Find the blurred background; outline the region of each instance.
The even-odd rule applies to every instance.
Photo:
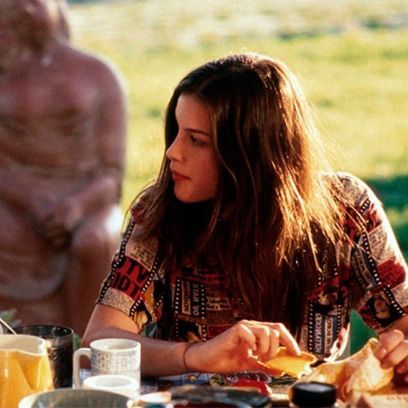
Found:
[[[255,51],[276,57],[284,61],[298,76],[315,110],[323,138],[330,147],[332,164],[335,169],[354,173],[370,184],[383,201],[405,255],[408,260],[408,121],[407,113],[408,87],[408,10],[406,0],[170,0],[127,0],[95,1],[69,1],[69,15],[72,27],[74,45],[105,58],[118,69],[123,79],[129,100],[129,124],[126,174],[122,202],[123,209],[127,208],[138,191],[155,178],[163,153],[163,120],[164,110],[173,89],[180,79],[194,67],[208,60],[231,52]]]

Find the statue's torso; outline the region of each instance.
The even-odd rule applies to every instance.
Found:
[[[69,59],[69,65],[62,59],[43,69],[37,68],[24,75],[0,75],[0,177],[10,177],[18,183],[22,180],[21,188],[27,190],[27,202],[33,205],[45,195],[60,198],[79,188],[100,167],[100,159],[98,153],[98,133],[96,126],[98,122],[99,96],[100,89],[92,77],[92,71],[86,73],[83,68],[75,69],[75,61]],[[24,210],[2,198],[0,193],[0,218],[2,225],[0,232],[0,294],[23,298],[38,297],[49,292],[62,281],[68,255],[63,251],[56,251],[38,234],[28,211]]]
[[[19,78],[11,76],[7,78],[0,77],[0,152],[3,161],[14,162],[14,166],[29,167],[46,170],[48,177],[63,171],[85,171],[97,165],[97,135],[94,130],[98,120],[99,92],[91,81],[82,75],[76,74],[72,75],[68,72],[64,74],[60,71],[49,69],[42,71],[34,72]]]

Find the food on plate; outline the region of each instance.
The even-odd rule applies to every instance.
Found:
[[[252,380],[261,381],[266,383],[270,383],[273,379],[271,376],[261,371],[245,371],[241,372],[237,372],[226,374],[225,375],[226,379],[227,379],[229,384],[233,383],[239,380],[245,379],[246,380]]]
[[[294,377],[299,378],[304,374],[310,373],[311,369],[311,364],[315,363],[317,359],[314,355],[306,352],[302,352],[299,356],[290,355],[286,348],[287,347],[280,347],[276,356],[270,360],[265,363],[259,362],[262,365],[268,370],[266,371],[275,376],[279,372],[281,376],[284,373]]]
[[[373,338],[369,340],[365,346],[359,351],[351,356],[341,361],[324,363],[313,369],[311,373],[302,378],[302,382],[318,381],[336,385],[339,399],[348,403],[355,404],[363,394],[386,394],[391,392],[392,388],[393,368],[383,369],[380,364],[379,360],[375,357],[374,352],[378,345],[378,340]]]

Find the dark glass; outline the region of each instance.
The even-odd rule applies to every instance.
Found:
[[[328,407],[336,407],[336,388],[330,384],[318,382],[311,382],[298,383],[293,385],[290,390],[289,395],[290,402],[292,407]]]
[[[73,330],[67,327],[51,325],[42,325],[35,324],[31,325],[22,325],[14,328],[17,333],[22,334],[26,334],[40,337],[45,339],[52,373],[54,388],[59,388],[72,387],[72,372],[73,350]]]

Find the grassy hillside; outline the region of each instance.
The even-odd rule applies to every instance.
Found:
[[[212,0],[205,2],[194,0],[118,0],[72,4],[70,10],[74,42],[80,47],[105,57],[117,67],[125,82],[129,100],[129,128],[126,177],[122,204],[125,209],[138,190],[155,177],[162,155],[162,122],[164,109],[174,86],[190,69],[207,60],[232,52],[251,50],[275,56],[286,62],[299,76],[309,97],[314,105],[324,139],[332,147],[334,168],[354,173],[369,182],[383,200],[404,251],[408,256],[408,119],[406,114],[408,81],[408,19],[403,0],[283,1],[254,0],[248,1]]]

